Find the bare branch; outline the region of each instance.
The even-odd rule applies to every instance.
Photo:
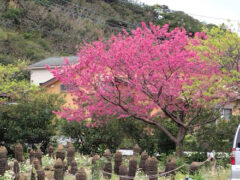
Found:
[[[165,115],[171,119],[179,125],[185,127],[183,128],[187,128],[186,125],[183,124],[179,119],[180,118],[178,118],[173,114],[169,112],[166,108],[167,107],[163,108],[160,107],[165,114]]]
[[[177,140],[169,131],[156,121],[152,121],[144,118],[138,117],[137,116],[130,113],[129,110],[122,105],[111,101],[105,97],[101,95],[102,98],[108,102],[114,105],[118,106],[131,117],[132,117],[136,119],[144,122],[150,125],[156,126],[159,129],[167,135],[172,141],[176,143],[177,141]]]
[[[191,123],[199,116],[202,111],[202,107],[201,109],[200,107],[196,114],[186,125],[187,127],[190,126]]]
[[[206,122],[199,123],[195,125],[191,126],[189,126],[189,128],[201,126],[215,121],[219,118],[221,117],[219,116],[218,116],[213,119],[205,121]],[[209,119],[210,119],[210,118],[209,117]]]

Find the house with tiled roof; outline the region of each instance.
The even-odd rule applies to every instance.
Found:
[[[29,66],[30,75],[30,79],[31,83],[35,85],[39,85],[41,88],[45,88],[47,92],[52,93],[60,93],[64,94],[64,98],[66,102],[66,106],[74,107],[73,106],[73,97],[68,93],[67,92],[68,87],[65,87],[60,81],[56,80],[52,73],[45,67],[48,66],[51,68],[59,67],[64,65],[64,58],[67,58],[69,63],[76,63],[78,59],[78,56],[68,56],[66,57],[50,57],[42,60]]]
[[[30,74],[30,79],[31,83],[37,85],[41,85],[41,84],[46,82],[55,77],[53,75],[50,71],[49,72],[46,68],[47,64],[50,68],[58,67],[64,65],[64,61],[64,57],[51,57],[44,59],[40,61],[29,66]],[[77,62],[78,56],[68,56],[66,57],[67,58],[69,63],[73,63]]]

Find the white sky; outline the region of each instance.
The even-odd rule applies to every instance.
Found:
[[[240,32],[240,28],[238,28],[238,24],[240,23],[240,0],[139,0],[137,1],[142,2],[149,5],[159,4],[160,5],[166,5],[172,10],[176,10],[183,11],[188,14],[201,21],[209,23],[213,23],[218,25],[224,22],[226,24],[233,24],[233,26],[234,30]],[[227,19],[231,20],[231,23],[227,22]],[[200,17],[202,16],[208,16],[206,17]]]

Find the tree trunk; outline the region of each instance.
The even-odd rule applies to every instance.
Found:
[[[181,126],[179,126],[177,137],[176,148],[176,153],[178,157],[182,157],[183,153],[183,141],[187,132],[187,129],[185,127]]]
[[[183,140],[181,141],[176,143],[176,153],[178,157],[182,157],[183,153]]]

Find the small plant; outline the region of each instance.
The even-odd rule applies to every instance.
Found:
[[[30,39],[34,36],[32,35],[34,34],[26,32],[24,33],[23,34],[23,38],[26,39]]]
[[[21,23],[20,22],[21,17],[23,13],[22,12],[20,9],[16,8],[11,8],[9,9],[5,12],[3,13],[2,17],[12,20],[17,24]]]
[[[92,159],[92,164],[91,168],[92,178],[90,179],[95,180],[99,180],[100,178],[100,171],[99,171],[102,166],[102,160],[101,162],[100,157],[99,155],[95,155]]]
[[[192,179],[197,180],[204,180],[204,179],[200,173],[198,172],[199,173],[195,173],[195,174],[190,176]]]

